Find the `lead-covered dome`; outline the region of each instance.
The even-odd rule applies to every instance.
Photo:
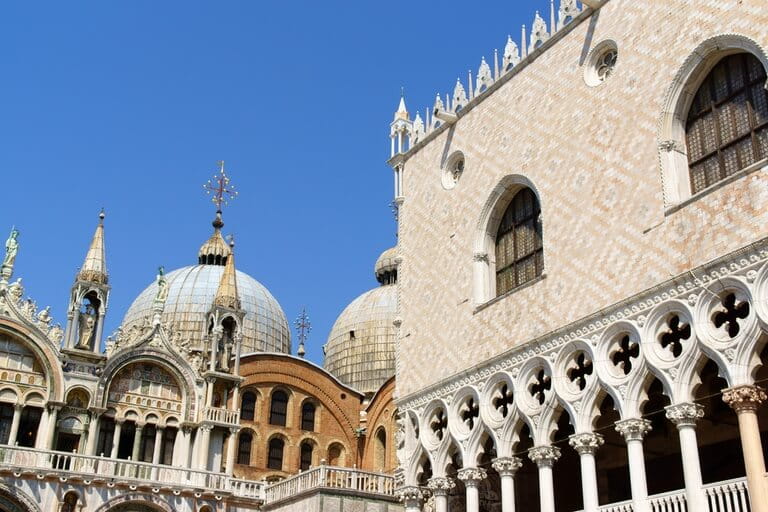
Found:
[[[381,256],[376,265],[377,278],[383,285],[359,296],[347,306],[337,319],[330,333],[325,349],[324,368],[346,384],[364,393],[371,394],[376,392],[384,382],[395,374],[395,352],[396,330],[394,323],[397,312],[397,300],[395,251],[390,249],[382,255],[387,261],[386,270],[388,279],[382,279]]]
[[[184,339],[189,339],[193,345],[201,344],[208,314],[212,309],[218,286],[225,268],[223,265],[206,264],[183,267],[167,274],[168,293],[161,319],[164,324],[171,324],[174,331],[180,332]],[[264,286],[244,272],[236,271],[237,292],[245,315],[243,325],[242,353],[261,351],[290,353],[290,330],[284,313],[278,302]],[[125,330],[134,324],[151,323],[153,302],[157,294],[157,282],[148,286],[134,301],[125,315],[122,325]]]

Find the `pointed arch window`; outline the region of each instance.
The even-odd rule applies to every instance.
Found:
[[[253,421],[254,419],[255,413],[256,395],[252,392],[248,391],[243,394],[241,402],[241,419],[246,420]]]
[[[753,54],[739,53],[724,58],[717,63],[698,89],[688,112],[686,124],[686,138],[690,175],[691,192],[695,194],[721,181],[758,161],[768,157],[768,92],[765,88],[766,72],[762,64]]]
[[[530,188],[523,188],[514,195],[502,217],[497,233],[495,244],[496,268],[496,295],[500,296],[540,276],[543,271],[543,252],[541,214],[538,198]]]
[[[310,431],[314,431],[315,427],[315,418],[316,406],[312,402],[306,401],[302,406],[302,415],[301,426],[302,430]]]
[[[273,425],[286,426],[287,409],[288,401],[288,396],[284,391],[278,390],[273,393],[271,401],[270,412],[270,419],[269,423]]]
[[[237,463],[243,465],[249,465],[250,463],[252,442],[252,435],[246,432],[241,434],[240,435],[238,441],[238,450]]]
[[[268,452],[268,458],[267,465],[269,469],[282,470],[284,446],[284,441],[279,438],[274,438],[269,441]]]

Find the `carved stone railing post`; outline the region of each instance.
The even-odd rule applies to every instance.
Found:
[[[628,457],[632,498],[632,506],[634,512],[650,512],[650,506],[648,502],[648,495],[644,456],[642,442],[646,434],[651,431],[651,424],[648,420],[636,418],[631,418],[617,422],[615,428],[624,438],[627,444]]]
[[[434,477],[428,481],[428,486],[434,496],[435,512],[448,512],[448,493],[455,488],[455,483],[452,479],[445,477]]]
[[[602,436],[598,434],[588,432],[576,434],[570,437],[569,443],[578,453],[580,457],[580,465],[582,481],[583,507],[584,512],[597,512],[599,506],[597,482],[595,456],[597,449],[604,444],[604,440]]]
[[[666,407],[666,417],[677,426],[680,442],[686,493],[687,505],[689,510],[706,510],[707,506],[706,498],[702,486],[703,486],[696,433],[696,422],[704,416],[704,410],[702,406],[694,403],[682,403]]]
[[[553,474],[553,464],[560,458],[561,453],[559,448],[545,445],[535,447],[529,450],[529,458],[538,466],[540,494],[540,508],[541,512],[555,512],[555,504]]]
[[[768,397],[763,389],[757,386],[750,386],[746,385],[727,389],[723,391],[723,401],[731,407],[737,414],[750,501],[752,512],[768,512],[768,483],[765,476],[766,470],[763,454],[763,450],[757,416],[757,409],[765,402]]]
[[[466,512],[479,512],[479,491],[478,486],[482,480],[483,480],[488,476],[485,470],[480,468],[464,468],[458,471],[457,477],[464,483],[466,491]]]
[[[493,469],[499,474],[501,483],[501,496],[502,512],[515,512],[515,495],[514,478],[517,472],[522,466],[522,459],[515,457],[502,457],[494,460],[492,464]]]
[[[415,486],[407,486],[396,490],[395,493],[396,497],[403,503],[405,512],[421,512],[422,505],[428,496],[428,493],[419,487]]]

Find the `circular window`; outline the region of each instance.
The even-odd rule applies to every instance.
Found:
[[[605,82],[614,73],[618,59],[618,51],[616,43],[610,39],[602,42],[595,47],[590,54],[584,77],[586,84],[592,87],[598,86]]]
[[[463,174],[465,166],[465,160],[464,155],[460,152],[455,152],[448,160],[442,170],[442,179],[441,179],[443,187],[447,190],[454,188]]]

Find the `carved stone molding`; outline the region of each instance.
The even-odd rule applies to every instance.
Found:
[[[395,495],[400,502],[404,503],[406,507],[420,507],[423,502],[429,497],[429,492],[426,490],[416,486],[406,486],[395,490]]]
[[[514,476],[516,473],[522,466],[523,460],[517,457],[502,457],[494,460],[492,464],[493,469],[496,470],[501,477],[508,476]]]
[[[675,424],[678,428],[685,427],[695,427],[698,420],[704,416],[704,409],[701,405],[693,403],[681,403],[675,405],[667,406],[665,409],[667,418]]]
[[[764,389],[758,386],[753,386],[745,385],[727,389],[723,391],[722,400],[738,413],[750,411],[756,411],[768,397]]]
[[[569,437],[569,444],[581,455],[586,454],[590,454],[594,455],[599,447],[605,443],[602,435],[594,433],[590,433],[585,433],[575,434]]]
[[[483,480],[487,477],[487,473],[484,469],[480,468],[464,468],[459,470],[457,474],[458,479],[462,481],[466,487],[476,487]]]
[[[632,441],[642,441],[645,435],[651,431],[651,422],[648,420],[636,418],[632,418],[620,421],[615,424],[615,430],[623,436],[627,442]]]
[[[529,454],[528,455],[530,460],[540,467],[548,466],[550,467],[561,457],[561,452],[559,448],[552,446],[538,446],[529,450]]]
[[[433,496],[444,496],[448,494],[456,485],[453,479],[445,477],[433,477],[428,482],[428,487],[432,492]]]

